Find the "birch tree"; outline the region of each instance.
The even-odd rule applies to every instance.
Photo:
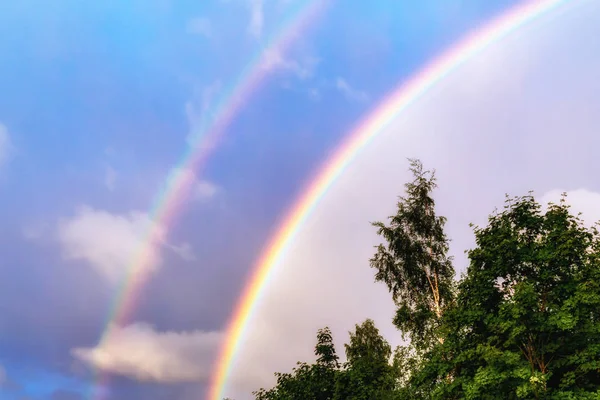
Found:
[[[410,159],[410,170],[414,176],[413,181],[406,184],[406,196],[398,199],[396,215],[389,217],[389,224],[378,222],[371,223],[377,228],[377,234],[385,239],[385,244],[378,245],[375,256],[370,260],[370,266],[376,270],[375,280],[386,284],[397,307],[394,323],[404,335],[408,335],[415,346],[427,349],[433,339],[441,340],[435,333],[447,305],[453,297],[454,270],[451,258],[447,254],[449,247],[449,240],[444,231],[445,217],[436,215],[434,199],[431,194],[436,187],[435,172],[424,170],[420,160]]]

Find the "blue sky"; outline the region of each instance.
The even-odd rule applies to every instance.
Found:
[[[110,302],[116,293],[114,284],[139,237],[140,228],[153,223],[146,215],[159,188],[187,149],[191,124],[185,108],[193,107],[195,118],[207,118],[220,88],[230,86],[276,28],[279,15],[299,0],[227,0],[203,1],[147,0],[88,2],[61,0],[50,3],[25,0],[0,5],[0,219],[0,396],[4,399],[59,400],[82,399],[93,382],[89,367],[97,361],[93,353],[73,349],[93,349],[103,331]],[[103,366],[112,373],[107,400],[202,399],[213,354],[193,347],[201,340],[219,344],[218,334],[225,326],[251,268],[283,214],[342,139],[392,89],[471,30],[515,4],[516,0],[489,1],[461,0],[407,2],[401,1],[334,1],[280,56],[285,62],[273,68],[237,114],[204,169],[195,172],[196,189],[171,226],[164,227],[166,234],[155,269],[122,333],[123,343],[132,338],[169,352],[197,351],[204,365],[186,365],[191,376],[180,378],[160,365],[161,356],[151,360],[157,366],[140,372],[131,360],[112,360]],[[191,331],[215,333],[181,345],[175,334]],[[155,342],[157,332],[175,332]]]

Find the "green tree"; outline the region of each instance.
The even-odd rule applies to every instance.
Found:
[[[356,325],[355,331],[350,333],[350,342],[345,346],[347,361],[344,369],[338,376],[335,400],[377,400],[390,399],[393,394],[396,380],[395,370],[390,363],[392,353],[390,345],[380,334],[373,321],[368,319],[360,325]]]
[[[315,347],[316,363],[312,364],[298,362],[296,368],[290,373],[276,373],[277,381],[276,386],[268,390],[261,389],[253,393],[256,400],[329,400],[333,399],[339,366],[339,360],[333,342],[333,338],[330,329],[327,327],[318,331],[317,336],[317,343]]]
[[[397,307],[394,323],[403,333],[411,338],[413,344],[422,349],[428,348],[436,337],[435,331],[441,320],[444,310],[453,298],[453,286],[455,273],[451,259],[448,255],[449,241],[444,231],[446,219],[435,214],[435,203],[430,193],[436,186],[435,172],[425,171],[420,161],[410,159],[410,169],[414,176],[414,180],[406,184],[406,197],[399,197],[396,215],[389,217],[389,226],[380,221],[372,223],[377,229],[377,233],[385,239],[386,244],[380,244],[369,265],[376,270],[375,279],[386,284]]]
[[[571,215],[564,197],[558,205],[551,204],[547,212],[542,213],[540,205],[530,195],[507,200],[505,211],[491,215],[487,228],[475,228],[477,247],[469,252],[470,264],[460,284],[456,305],[445,314],[441,331],[445,340],[429,353],[429,360],[412,380],[424,398],[505,399],[529,398],[534,399],[600,399],[600,237],[596,228],[587,229],[579,218]]]

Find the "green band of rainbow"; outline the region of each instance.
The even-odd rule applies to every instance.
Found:
[[[293,206],[269,243],[257,263],[253,273],[238,303],[227,330],[226,337],[207,396],[208,400],[221,400],[225,391],[225,386],[247,327],[253,313],[259,306],[261,295],[269,282],[270,277],[309,215],[331,186],[361,150],[399,114],[405,110],[433,86],[451,73],[466,61],[493,43],[498,41],[525,24],[568,2],[568,0],[542,0],[540,1],[528,1],[513,8],[483,28],[476,31],[427,66],[416,75],[390,94],[348,137],[324,166]]]

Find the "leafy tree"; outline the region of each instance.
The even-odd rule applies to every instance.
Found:
[[[381,336],[373,321],[368,319],[360,325],[356,325],[355,332],[350,332],[350,342],[345,345],[347,360],[344,371],[340,373],[337,383],[335,400],[379,400],[391,398],[395,385],[396,377],[394,368],[390,363],[390,358],[392,354],[391,348],[387,341]]]
[[[411,382],[433,398],[496,399],[596,399],[600,398],[600,237],[596,228],[587,229],[578,218],[571,215],[563,197],[559,205],[551,205],[546,213],[541,213],[541,207],[531,195],[507,200],[504,212],[491,215],[487,228],[475,228],[477,247],[469,252],[470,265],[460,285],[456,305],[446,313],[442,330],[445,340],[429,353],[429,360]]]
[[[277,381],[276,386],[268,390],[261,389],[253,393],[256,400],[330,400],[334,398],[335,384],[339,367],[339,360],[333,342],[333,338],[330,329],[326,327],[318,331],[317,336],[317,343],[315,347],[315,353],[317,360],[315,364],[301,363],[297,363],[297,367],[293,369],[292,373],[276,373]]]
[[[347,361],[340,367],[330,330],[326,328],[318,332],[314,364],[300,363],[290,374],[277,374],[277,384],[273,389],[254,392],[257,400],[314,400],[523,399],[600,399],[600,234],[596,227],[586,228],[578,216],[571,215],[564,198],[544,211],[531,195],[507,199],[504,210],[491,215],[485,228],[475,227],[476,247],[468,252],[470,263],[464,276],[455,284],[451,259],[447,256],[448,242],[443,230],[445,219],[434,215],[434,204],[430,194],[435,185],[434,174],[423,170],[420,162],[411,159],[411,169],[416,178],[407,186],[407,196],[399,201],[397,214],[391,218],[390,226],[375,223],[388,245],[379,245],[370,265],[377,270],[376,279],[387,285],[397,306],[395,325],[412,340],[410,345],[398,347],[394,353],[370,319],[357,326],[345,346]]]
[[[369,265],[376,270],[375,279],[386,284],[397,307],[394,323],[404,334],[408,334],[414,344],[423,349],[429,347],[432,340],[436,338],[435,331],[441,320],[444,310],[453,298],[454,271],[451,258],[447,255],[449,241],[444,231],[445,217],[436,216],[434,209],[435,204],[430,192],[436,187],[435,172],[425,171],[420,161],[410,159],[410,169],[414,176],[414,180],[406,184],[406,197],[401,197],[397,205],[396,215],[389,217],[390,221],[389,226],[380,221],[372,223],[377,229],[377,233],[385,239],[386,245],[380,244]]]

